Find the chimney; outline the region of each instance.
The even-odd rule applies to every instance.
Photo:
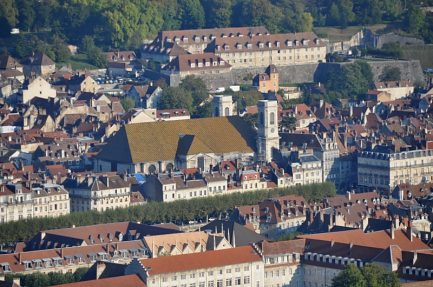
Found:
[[[411,222],[409,219],[407,230],[407,235],[411,242],[413,242],[413,236]]]
[[[395,231],[394,224],[391,224],[390,231],[390,235],[392,240],[396,239],[395,238]]]
[[[417,260],[417,253],[415,250],[413,253],[413,258],[412,265],[416,265],[415,264]]]

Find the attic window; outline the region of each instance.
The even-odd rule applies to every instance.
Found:
[[[242,44],[239,44],[239,42],[236,46],[237,49],[242,49]]]
[[[230,49],[229,45],[226,44],[224,47],[224,51],[225,49],[226,51]]]
[[[183,41],[184,43],[188,43],[188,37],[183,37]]]
[[[264,48],[264,43],[259,42],[259,48]]]
[[[200,37],[196,36],[195,35],[194,40],[197,44],[198,43],[200,42]]]
[[[251,49],[252,48],[252,44],[250,43],[248,43],[247,46],[248,49]]]
[[[286,43],[287,46],[290,47],[293,45],[293,42],[289,40],[287,40]]]

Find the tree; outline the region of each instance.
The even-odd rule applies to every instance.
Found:
[[[212,104],[209,102],[207,102],[201,105],[196,108],[193,115],[191,115],[195,118],[202,118],[211,117],[212,115]]]
[[[17,6],[19,13],[18,17],[19,25],[20,29],[26,31],[30,31],[33,27],[34,22],[35,18],[35,12],[33,8],[33,4],[34,4],[32,0],[18,0],[17,2]]]
[[[210,28],[228,27],[231,25],[232,9],[233,4],[232,0],[204,0],[203,3],[204,10],[206,14],[206,26]]]
[[[361,269],[361,271],[367,283],[366,286],[369,287],[396,287],[400,286],[399,278],[396,273],[387,271],[386,269],[378,265],[374,264],[369,264]]]
[[[247,0],[242,2],[241,11],[241,15],[240,19],[241,25],[252,26],[264,26],[273,33],[280,31],[283,14],[281,10],[269,1],[265,0]]]
[[[335,277],[333,278],[332,283],[332,287],[366,287],[367,283],[361,271],[354,265],[353,264],[349,264],[346,268]]]
[[[180,87],[168,87],[162,91],[162,95],[158,103],[158,109],[171,109],[184,108],[191,111],[193,106],[193,100],[191,92],[187,91]]]
[[[178,0],[181,7],[182,23],[182,29],[194,29],[203,28],[205,25],[205,13],[202,5],[199,0]]]
[[[379,78],[380,78],[380,81],[400,81],[401,79],[401,72],[399,68],[397,67],[386,66],[383,70]]]
[[[425,14],[420,7],[416,6],[417,5],[411,4],[406,14],[404,22],[404,26],[406,31],[410,33],[417,34],[419,34],[421,29],[423,26],[425,22]]]
[[[294,117],[290,117],[291,116],[287,117],[283,117],[282,119],[281,126],[289,130],[294,130],[296,127],[296,118]]]
[[[189,91],[191,94],[193,101],[192,103],[194,107],[196,107],[202,104],[209,96],[207,88],[205,82],[200,78],[193,76],[188,76],[183,79],[181,85],[180,83],[180,88],[184,89],[185,91]]]
[[[65,62],[70,56],[71,55],[66,43],[65,42],[64,40],[57,35],[54,35],[52,42],[52,45],[53,51],[55,55],[55,61],[58,62]]]
[[[123,107],[125,111],[129,111],[131,109],[135,107],[135,102],[133,98],[129,97],[124,97],[121,101],[122,107]]]
[[[3,0],[1,1],[0,10],[0,37],[5,37],[9,35],[12,28],[16,27],[17,21],[17,11],[14,0]]]
[[[355,15],[353,11],[353,4],[352,0],[338,0],[336,1],[331,1],[331,5],[329,7],[328,25],[332,25],[337,26],[346,27],[355,20]]]
[[[105,56],[100,48],[94,47],[87,52],[87,57],[91,64],[97,67],[101,68],[106,67],[107,63],[107,60]]]

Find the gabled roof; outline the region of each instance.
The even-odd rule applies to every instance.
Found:
[[[12,57],[8,55],[0,55],[0,70],[17,69],[15,68],[22,67],[22,66],[17,60]]]
[[[175,160],[179,144],[179,137],[182,135],[193,135],[197,140],[197,144],[193,144],[194,152],[198,153],[202,152],[225,153],[231,152],[246,153],[253,153],[255,149],[255,138],[256,132],[244,121],[238,117],[219,117],[217,118],[206,118],[189,120],[171,121],[148,123],[130,124],[123,127],[114,136],[109,139],[107,144],[97,156],[99,159],[112,161],[134,163],[162,160]]]
[[[213,268],[246,263],[258,262],[262,261],[261,256],[257,254],[253,247],[249,246],[244,246],[240,247],[220,250],[209,251],[198,253],[170,256],[165,256],[156,258],[140,260],[141,265],[148,269],[150,276],[154,275],[181,272],[193,270]]]
[[[52,286],[55,287],[116,287],[120,286],[137,287],[146,287],[146,284],[142,281],[138,275],[135,274],[131,275],[127,275],[115,277],[93,280],[70,283]]]
[[[23,64],[25,65],[42,66],[54,65],[56,63],[45,54],[40,52],[36,52],[24,60]]]
[[[391,245],[395,245],[399,246],[401,250],[406,251],[424,249],[428,249],[428,246],[422,242],[419,238],[413,236],[413,241],[410,240],[404,231],[400,230],[395,230],[395,235],[394,240],[387,231],[381,231],[365,233],[360,229],[355,229],[355,230],[327,233],[307,235],[302,235],[298,237],[308,239],[317,240],[330,241],[357,245],[384,249],[389,247]]]

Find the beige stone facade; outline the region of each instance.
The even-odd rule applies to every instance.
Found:
[[[129,206],[130,204],[131,189],[130,188],[131,184],[128,179],[125,179],[117,175],[112,176],[108,175],[103,175],[101,176],[90,176],[81,181],[66,187],[69,190],[71,198],[71,210],[75,212],[93,210],[98,211],[102,211],[110,209],[125,208]]]
[[[212,49],[214,53],[222,58],[230,64],[233,69],[256,67],[266,67],[270,65],[282,66],[306,64],[326,61],[326,45],[313,33],[293,33],[291,34],[268,34],[256,36],[232,37],[217,39],[216,40]]]
[[[397,185],[405,183],[416,184],[433,181],[433,150],[416,150],[412,151],[406,151],[391,153],[369,152],[363,152],[358,155],[358,185],[369,188],[374,188],[382,191],[391,192]]]
[[[33,211],[34,217],[56,217],[68,214],[70,213],[70,207],[69,194],[62,186],[54,184],[46,184],[41,187],[33,189]]]
[[[53,88],[51,86],[46,80],[39,76],[32,81],[31,81],[26,89],[24,89],[22,93],[23,93],[22,98],[23,103],[27,103],[31,100],[36,97],[47,99],[56,97],[56,90]]]

